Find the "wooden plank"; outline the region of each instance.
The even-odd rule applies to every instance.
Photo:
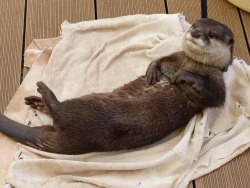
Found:
[[[97,17],[98,19],[103,18],[107,18],[136,14],[151,14],[162,13],[166,13],[165,7],[164,0],[97,0]]]
[[[219,188],[223,187],[230,188],[246,188],[250,187],[250,181],[249,177],[250,167],[250,149],[248,149],[248,150],[225,165],[221,167],[213,172],[202,177],[196,180],[195,179],[196,188]]]
[[[14,94],[20,83],[21,64],[22,56],[22,50],[23,32],[24,22],[23,24],[24,16],[25,0],[14,0],[8,1],[0,0],[0,34],[1,32],[0,39],[0,92],[0,113],[3,113],[9,102]]]
[[[250,43],[250,13],[246,12],[247,11],[240,10],[240,11],[242,18],[243,22],[247,37],[249,45]]]
[[[27,48],[33,39],[40,39],[56,37],[60,35],[60,26],[63,21],[66,20],[72,23],[87,20],[91,20],[95,19],[95,15],[94,0],[51,0],[43,1],[37,0],[28,1],[27,7],[26,26],[25,48]],[[25,67],[24,67],[23,72],[24,78],[30,69]]]
[[[27,6],[26,29],[26,36],[25,45],[26,47],[30,44],[33,39],[50,38],[59,36],[60,32],[60,26],[63,21],[66,20],[72,23],[74,22],[78,22],[86,20],[90,20],[95,19],[95,15],[94,0],[48,0],[44,1],[38,0],[29,0]]]
[[[192,182],[190,182],[187,188],[194,188]]]
[[[168,12],[169,13],[173,14],[174,13],[181,13],[186,16],[186,20],[190,23],[194,23],[193,22],[201,17],[200,1],[198,0],[184,0],[186,1],[180,0],[167,0]]]
[[[243,24],[245,31],[246,37],[247,37],[246,39],[248,42],[249,56],[250,54],[250,13],[246,12],[247,11],[240,10],[240,13],[242,17]],[[247,63],[250,64],[250,62]]]

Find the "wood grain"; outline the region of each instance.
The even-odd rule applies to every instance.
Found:
[[[194,188],[192,182],[190,182],[187,188]]]
[[[122,16],[126,15],[141,14],[149,14],[166,13],[165,7],[164,0],[97,0],[97,17],[98,19],[103,18],[108,18]]]
[[[72,23],[74,22],[78,22],[86,20],[90,20],[95,19],[95,15],[94,0],[48,0],[44,1],[38,0],[28,0],[27,10],[26,23],[26,36],[25,45],[26,47],[30,44],[33,39],[50,38],[59,36],[60,32],[60,26],[63,21],[66,20]]]
[[[249,43],[250,45],[250,13],[246,12],[247,11],[240,10],[240,11],[242,18],[243,22],[247,37]]]
[[[243,24],[245,31],[247,39],[246,37],[246,39],[248,42],[249,55],[250,57],[250,13],[246,12],[247,11],[240,10],[240,13],[242,17]],[[248,64],[250,64],[250,61],[248,61]]]
[[[200,18],[201,16],[200,1],[198,0],[184,0],[186,1],[180,0],[167,0],[168,12],[169,13],[181,13],[186,16],[186,20],[190,23],[191,23]]]
[[[225,165],[221,167],[213,172],[202,177],[196,180],[195,179],[196,188],[219,188],[223,187],[228,188],[246,188],[250,187],[249,173],[250,171],[250,149],[248,149],[248,150]]]
[[[28,0],[27,8],[26,23],[25,47],[27,48],[33,39],[38,39],[51,38],[56,37],[60,35],[60,27],[62,22],[66,20],[72,23],[88,20],[92,20],[95,19],[95,15],[94,0],[48,0],[44,1],[38,0]],[[24,78],[30,69],[24,67],[23,72]]]
[[[3,113],[8,104],[18,87],[20,83],[21,64],[22,56],[23,27],[25,0],[14,0],[8,1],[0,0],[0,34],[1,32],[0,39],[0,92],[0,113]]]

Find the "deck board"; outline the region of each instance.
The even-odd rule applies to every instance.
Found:
[[[164,0],[132,0],[134,1],[128,0],[97,0],[97,19],[106,18],[116,17],[120,16],[138,14],[149,14],[166,13],[165,7]]]
[[[27,48],[33,39],[42,39],[56,37],[60,35],[60,26],[63,21],[66,20],[72,23],[88,20],[92,20],[95,19],[95,15],[94,0],[48,0],[44,1],[36,0],[31,0],[33,1],[28,1],[27,5],[26,26],[25,44],[25,48]],[[23,72],[24,77],[28,73],[29,69],[24,67]]]
[[[249,175],[250,169],[250,149],[248,149],[248,150],[225,165],[214,171],[196,180],[195,179],[196,188],[219,188],[223,187],[230,188],[246,188],[250,187]]]
[[[60,33],[60,26],[63,21],[66,20],[70,22],[78,22],[86,20],[91,20],[95,19],[95,15],[94,0],[49,0],[43,1],[37,0],[28,1],[27,7],[26,26],[26,36],[25,45],[26,47],[30,44],[33,39],[48,38],[57,37]]]
[[[194,183],[190,182],[187,188],[193,188],[193,184]]]
[[[250,13],[246,12],[247,11],[240,10],[240,11],[242,18],[243,23],[247,39],[246,37],[247,42],[248,40],[249,55],[250,57]],[[250,62],[247,63],[250,64]]]
[[[12,97],[17,89],[20,83],[21,64],[22,58],[22,52],[23,30],[24,11],[25,9],[25,0],[14,0],[8,1],[0,0],[0,56],[0,113],[2,114],[7,106]],[[9,138],[1,135],[0,142],[0,146],[3,152],[5,153],[1,153],[0,172],[0,187],[4,187],[4,182],[6,175],[6,170],[14,159],[14,156],[11,149],[16,146],[13,146],[13,141],[6,142]],[[4,160],[4,162],[1,161]]]
[[[1,32],[0,39],[0,57],[1,55],[0,64],[0,113],[3,113],[8,104],[18,87],[20,83],[20,78],[22,55],[23,28],[25,0],[12,0],[10,1],[0,1],[0,34]]]
[[[200,1],[194,0],[184,0],[186,1],[180,0],[167,0],[168,12],[169,13],[181,13],[186,16],[186,20],[190,23],[191,23],[200,18],[201,14],[200,5]]]

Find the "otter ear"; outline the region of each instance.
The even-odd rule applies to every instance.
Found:
[[[229,45],[233,45],[234,43],[234,38],[232,37],[227,37],[227,44]]]

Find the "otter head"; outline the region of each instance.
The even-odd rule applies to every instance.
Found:
[[[232,31],[225,25],[211,19],[205,18],[195,21],[189,30],[185,33],[183,43],[183,50],[187,56],[194,60],[207,65],[217,67],[223,71],[227,71],[228,66],[232,63],[234,38]]]

